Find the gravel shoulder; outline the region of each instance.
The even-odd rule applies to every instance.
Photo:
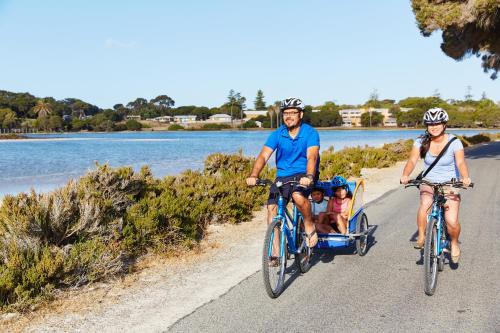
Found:
[[[12,314],[5,314],[0,317],[0,331],[51,332],[73,332],[96,331],[106,332],[127,331],[162,331],[202,306],[222,296],[261,268],[261,247],[266,227],[265,222],[265,209],[256,212],[251,221],[235,225],[210,225],[207,236],[196,250],[166,258],[151,255],[141,259],[136,272],[119,279],[90,285],[80,289],[62,293],[52,302],[26,315]],[[399,187],[398,180],[404,166],[404,162],[400,162],[391,167],[382,169],[362,169],[363,177],[366,182],[365,203],[372,202],[386,193]],[[423,167],[418,164],[415,173]]]

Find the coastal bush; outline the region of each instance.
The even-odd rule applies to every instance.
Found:
[[[45,194],[38,194],[34,191],[13,196],[6,196],[0,208],[0,308],[11,307],[23,309],[33,303],[51,296],[55,289],[78,286],[101,279],[106,276],[126,272],[133,258],[150,250],[163,252],[191,247],[199,241],[210,223],[234,223],[248,220],[252,216],[251,212],[265,202],[267,190],[263,188],[251,189],[246,186],[245,178],[249,173],[254,160],[238,155],[214,154],[209,156],[202,171],[186,171],[177,176],[170,176],[160,180],[153,178],[149,169],[144,167],[138,174],[130,168],[113,169],[106,165],[100,165],[77,181],[72,181],[63,187]],[[273,172],[266,168],[263,173],[263,177],[273,177]]]
[[[127,130],[134,131],[140,131],[143,126],[141,123],[133,119],[128,119],[126,123]]]
[[[249,120],[244,123],[243,123],[242,127],[246,129],[249,128],[257,128],[259,127],[255,121],[253,120]]]
[[[83,177],[77,182],[72,181],[60,189],[44,194],[38,194],[34,192],[5,197],[0,208],[0,305],[5,306],[11,304],[21,307],[49,294],[54,287],[73,286],[95,280],[112,273],[122,272],[125,266],[126,253],[122,251],[119,242],[124,213],[129,206],[143,195],[152,182],[149,170],[145,168],[138,173],[134,173],[131,168],[123,168],[113,169],[104,164]]]
[[[321,154],[320,175],[321,179],[329,179],[336,175],[341,175],[345,177],[360,177],[362,168],[382,168],[392,166],[395,162],[407,159],[411,150],[413,142],[412,140],[401,141],[395,143],[387,144],[380,148],[366,147],[348,147],[338,152],[334,152],[333,146],[326,150]]]
[[[487,142],[490,142],[491,140],[490,136],[483,134],[479,134],[472,136],[468,137],[464,137],[469,143],[473,145],[475,144]]]
[[[184,130],[185,128],[181,125],[177,124],[173,124],[169,126],[168,129],[170,131]]]
[[[227,129],[231,128],[231,126],[227,124],[207,123],[209,124],[204,124],[201,128],[201,130],[216,130]]]

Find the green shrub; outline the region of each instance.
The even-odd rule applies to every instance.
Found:
[[[208,157],[204,171],[187,171],[175,177],[166,177],[161,180],[154,179],[149,169],[144,167],[138,174],[130,168],[113,169],[106,165],[99,166],[77,181],[46,194],[22,193],[16,196],[6,196],[0,208],[0,308],[11,307],[21,309],[41,299],[50,297],[54,289],[78,286],[111,275],[126,272],[131,258],[151,250],[161,251],[192,246],[202,238],[209,223],[234,223],[250,219],[252,210],[262,206],[267,195],[267,188],[250,189],[245,185],[245,178],[249,173],[254,160],[238,155],[215,154]],[[266,168],[263,173],[263,177],[273,177],[273,173]]]
[[[133,119],[129,119],[131,120],[127,120],[126,124],[127,130],[134,131],[140,131],[143,126],[141,123]]]
[[[341,175],[345,177],[360,177],[362,168],[379,168],[388,167],[399,161],[407,159],[413,143],[412,139],[384,145],[382,148],[376,148],[365,146],[364,148],[358,147],[348,147],[338,152],[334,152],[333,147],[325,151],[321,155],[320,174],[322,179],[329,179],[336,175]]]
[[[116,131],[124,131],[128,130],[127,125],[123,123],[116,123],[114,126],[113,130]]]
[[[253,120],[249,120],[244,123],[243,123],[242,127],[245,128],[257,128],[259,127],[255,121]]]
[[[480,143],[486,142],[490,142],[491,140],[491,139],[488,135],[484,134],[479,134],[469,137],[464,137],[470,144],[474,145]]]
[[[230,125],[225,124],[209,123],[208,124],[204,124],[201,128],[203,130],[216,130],[227,129],[231,128]]]
[[[169,126],[168,129],[170,131],[184,130],[185,128],[181,125],[177,124],[173,124]]]

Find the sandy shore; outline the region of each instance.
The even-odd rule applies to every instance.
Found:
[[[237,225],[210,225],[207,235],[196,251],[167,259],[151,256],[140,259],[138,272],[130,274],[122,279],[93,284],[75,291],[65,292],[53,302],[27,315],[7,314],[0,316],[0,327],[2,331],[54,332],[73,331],[158,331],[163,330],[204,304],[219,297],[246,278],[260,270],[262,242],[266,228],[265,219],[265,210],[257,211],[251,221]],[[385,193],[398,187],[404,162],[400,162],[391,167],[382,169],[362,169],[363,177],[366,181],[365,202],[369,203]],[[415,170],[421,170],[420,164]]]

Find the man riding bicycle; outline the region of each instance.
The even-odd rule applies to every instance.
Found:
[[[283,117],[284,124],[270,135],[255,162],[251,174],[246,180],[248,186],[255,186],[260,173],[275,150],[276,150],[277,181],[285,183],[292,180],[298,180],[300,185],[285,184],[282,190],[285,201],[288,202],[291,197],[304,219],[304,224],[307,246],[314,247],[317,243],[318,239],[312,217],[311,204],[308,198],[310,193],[310,187],[318,177],[320,139],[318,132],[311,126],[302,122],[305,106],[299,98],[287,98],[281,102],[280,110]],[[268,224],[272,223],[273,218],[277,213],[277,204],[278,194],[275,188],[271,188],[267,204],[268,214]]]

